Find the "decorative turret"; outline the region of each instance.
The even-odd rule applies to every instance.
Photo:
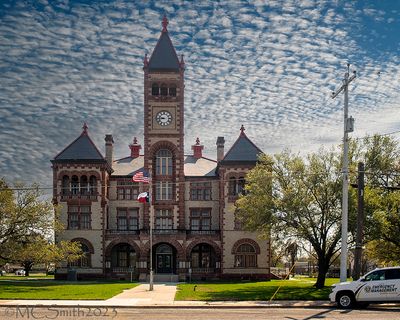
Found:
[[[196,140],[196,144],[194,145],[192,145],[193,155],[196,159],[202,158],[202,151],[204,148],[204,146],[200,144],[200,141],[198,137]]]
[[[131,157],[134,158],[138,158],[140,154],[141,145],[140,144],[139,145],[136,137],[134,137],[133,142],[133,143],[129,145],[131,152]]]

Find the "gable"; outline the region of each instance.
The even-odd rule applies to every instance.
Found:
[[[229,162],[257,162],[259,155],[263,152],[249,139],[243,134],[239,136],[239,137],[231,148],[226,154],[222,160],[221,164]]]

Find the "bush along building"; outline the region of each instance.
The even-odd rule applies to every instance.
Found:
[[[143,148],[135,137],[129,146],[131,155],[121,159],[113,159],[114,138],[110,133],[105,136],[105,157],[89,137],[88,126],[84,124],[82,133],[52,160],[54,193],[53,202],[61,207],[61,219],[65,226],[65,230],[56,235],[56,241],[73,240],[81,243],[85,255],[77,261],[57,267],[56,279],[65,279],[70,269],[76,270],[78,279],[105,278],[146,280],[149,273],[150,263],[150,203],[154,209],[152,249],[155,280],[168,281],[181,281],[187,279],[268,279],[270,275],[270,241],[258,239],[256,233],[244,231],[235,217],[235,201],[244,188],[246,171],[254,167],[261,151],[247,136],[242,125],[239,135],[229,150],[225,152],[225,137],[218,137],[216,141],[217,160],[205,158],[202,153],[204,147],[198,138],[192,146],[192,154],[184,155],[184,56],[178,58],[167,29],[168,21],[164,16],[160,37],[150,57],[144,57],[144,136]],[[132,177],[138,172],[149,172],[152,178],[150,184],[133,182]],[[152,196],[149,204],[137,201],[138,194],[150,190]]]

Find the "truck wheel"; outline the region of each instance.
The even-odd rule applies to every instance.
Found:
[[[340,292],[342,293],[338,293],[337,299],[337,303],[340,308],[344,309],[348,309],[353,307],[355,303],[354,295],[352,293],[348,292]]]

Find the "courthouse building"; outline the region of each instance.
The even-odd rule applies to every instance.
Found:
[[[91,140],[88,127],[85,123],[81,134],[52,160],[54,193],[53,202],[61,207],[61,219],[66,229],[56,235],[56,241],[71,240],[80,242],[85,255],[76,262],[60,266],[56,271],[56,278],[62,279],[67,277],[68,270],[75,269],[79,279],[95,278],[134,279],[145,280],[148,276],[150,265],[150,203],[141,203],[137,201],[138,194],[151,188],[151,204],[154,210],[153,239],[153,268],[156,280],[214,279],[221,278],[254,279],[267,279],[270,275],[270,241],[258,239],[256,233],[245,231],[235,217],[235,201],[243,190],[246,173],[255,165],[261,150],[247,137],[244,127],[238,124],[238,136],[228,138],[234,142],[229,149],[225,147],[225,137],[216,137],[216,161],[203,156],[203,146],[199,139],[192,142],[192,154],[184,154],[184,78],[185,64],[182,56],[178,57],[167,30],[168,20],[164,17],[160,37],[150,57],[145,56],[143,68],[144,74],[144,136],[142,142],[135,137],[127,150],[127,156],[120,159],[113,159],[114,137],[110,134],[105,135],[105,155]],[[139,171],[150,172],[152,179],[150,184],[132,182],[132,176]]]

